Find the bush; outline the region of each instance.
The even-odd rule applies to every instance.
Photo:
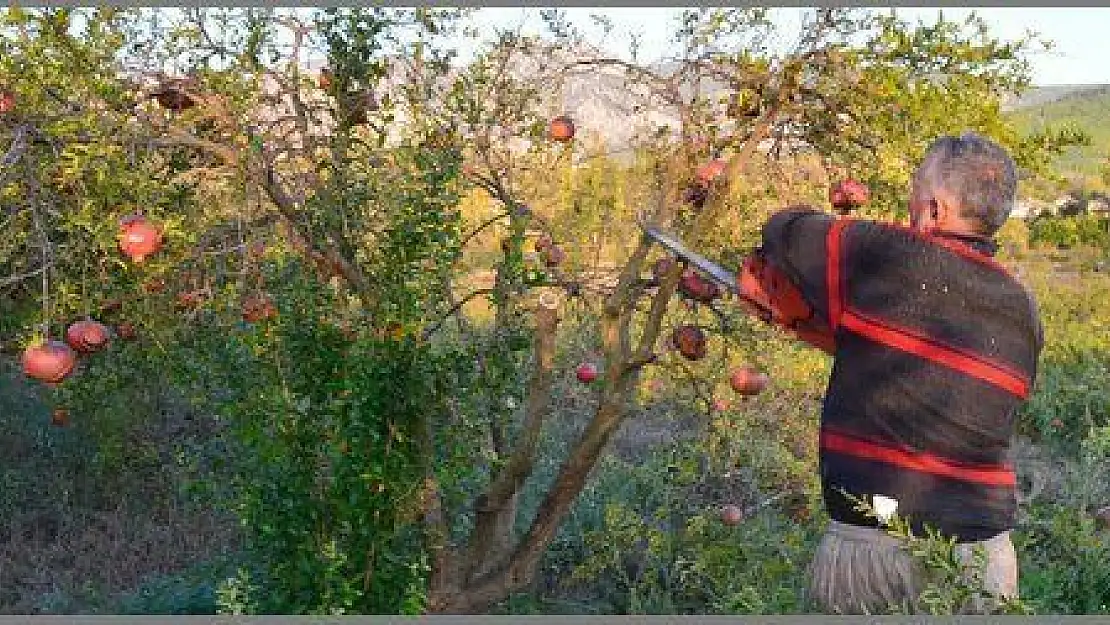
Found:
[[[1066,217],[1040,216],[1032,220],[1029,225],[1029,243],[1052,245],[1062,249],[1068,249],[1082,245],[1104,249],[1110,249],[1110,220],[1094,215],[1068,216]]]

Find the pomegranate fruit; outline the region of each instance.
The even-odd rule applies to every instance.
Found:
[[[152,294],[158,294],[164,292],[166,287],[166,281],[163,279],[151,279],[144,283],[143,288],[145,292]]]
[[[555,245],[551,245],[546,247],[540,252],[547,267],[554,268],[560,265],[565,259],[565,253],[561,247]]]
[[[251,259],[258,260],[264,258],[266,254],[267,250],[265,242],[260,240],[252,242],[248,248],[248,253]]]
[[[550,121],[548,129],[548,133],[551,139],[560,142],[566,142],[571,140],[575,135],[575,126],[572,120],[567,116],[563,115],[555,118]]]
[[[725,172],[727,165],[726,161],[719,159],[714,159],[709,162],[699,167],[696,172],[696,177],[698,181],[704,185],[708,185],[711,183]]]
[[[161,249],[163,240],[161,228],[142,217],[132,219],[121,224],[119,239],[120,250],[135,263],[141,263],[148,257]]]
[[[77,360],[76,353],[62,341],[51,340],[41,344],[30,347],[25,350],[22,359],[23,373],[29,377],[50,384],[56,384],[61,382],[73,371]]]
[[[249,323],[254,323],[277,316],[277,310],[271,299],[265,296],[257,296],[249,298],[243,303],[242,312],[242,316],[243,320]]]
[[[729,382],[732,389],[737,393],[743,395],[755,395],[761,392],[765,388],[769,381],[769,377],[765,374],[760,372],[753,367],[745,366],[736,370],[731,374]]]
[[[675,329],[672,335],[672,343],[683,356],[689,360],[699,360],[705,357],[707,353],[707,344],[706,337],[703,331],[696,326],[690,325],[684,325]]]
[[[101,350],[108,344],[110,336],[108,328],[94,320],[86,319],[71,324],[67,330],[65,338],[69,346],[77,352],[90,353]]]
[[[829,200],[833,207],[839,210],[844,211],[864,205],[869,201],[869,189],[862,183],[849,177],[834,184],[829,191]]]
[[[197,307],[204,301],[206,293],[202,288],[194,290],[180,293],[177,298],[177,307],[184,309],[194,309]]]
[[[542,252],[546,249],[550,247],[554,244],[553,240],[551,236],[547,234],[543,234],[535,241],[534,245],[534,249],[538,252]]]
[[[153,95],[161,107],[174,112],[179,112],[195,106],[196,102],[183,90],[180,87],[174,86],[165,89]]]
[[[1110,529],[1110,506],[1105,506],[1094,512],[1094,517],[1098,525],[1102,529]]]
[[[137,335],[134,325],[128,322],[122,322],[116,326],[116,334],[123,340],[127,341],[134,340]]]
[[[703,303],[708,303],[720,296],[721,290],[717,284],[702,277],[695,271],[691,269],[686,269],[683,274],[678,285],[679,292],[687,297]]]
[[[721,520],[725,525],[732,526],[738,525],[743,519],[743,511],[739,506],[732,504],[722,506],[720,513]]]
[[[15,96],[12,92],[5,90],[0,90],[0,115],[13,111],[16,103]]]
[[[56,408],[52,411],[50,422],[53,427],[66,427],[70,423],[68,410],[64,408]]]
[[[100,310],[101,313],[106,314],[117,312],[122,308],[122,301],[119,299],[113,299],[105,302],[101,305]]]
[[[689,204],[699,209],[703,207],[708,198],[708,188],[699,184],[692,184],[684,190],[682,197],[682,201]]]
[[[588,384],[594,381],[598,376],[598,368],[592,363],[586,362],[579,365],[576,370],[576,377],[580,382]]]

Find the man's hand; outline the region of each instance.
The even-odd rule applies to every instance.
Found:
[[[737,277],[738,291],[742,308],[766,322],[782,327],[800,340],[831,354],[835,348],[835,341],[828,327],[814,316],[813,309],[800,292],[782,272],[768,262],[758,250],[745,260]]]

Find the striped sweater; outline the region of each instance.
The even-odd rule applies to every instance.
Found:
[[[762,254],[801,290],[818,320],[834,336],[834,363],[822,411],[820,439],[820,468],[826,506],[833,519],[854,525],[875,526],[878,520],[856,509],[860,501],[872,504],[877,495],[897,502],[896,514],[909,520],[916,533],[929,526],[962,542],[987,539],[1014,526],[1016,476],[1009,457],[1017,410],[1031,391],[1044,338],[1031,294],[993,258],[993,243],[937,233],[923,233],[893,224],[839,218],[801,207],[776,214],[764,226]]]

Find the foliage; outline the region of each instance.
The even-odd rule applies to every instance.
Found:
[[[1044,244],[1063,249],[1069,249],[1080,245],[1110,250],[1110,219],[1096,215],[1062,216],[1045,216],[1034,217],[1029,226],[1029,243],[1034,244]]]

